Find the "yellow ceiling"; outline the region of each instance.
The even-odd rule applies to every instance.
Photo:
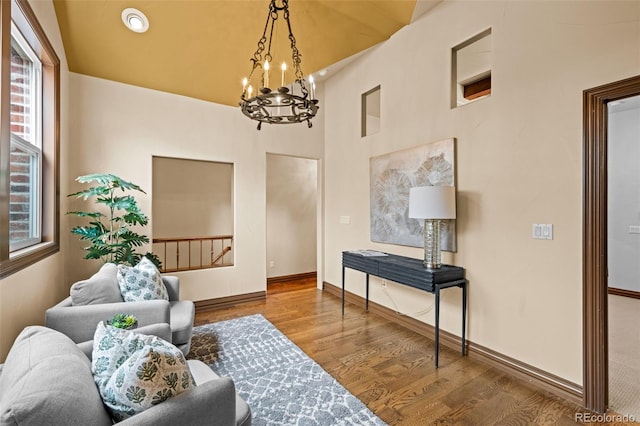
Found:
[[[250,73],[252,57],[266,22],[269,0],[53,0],[70,71],[87,75],[224,104],[237,106],[242,90],[241,79]],[[306,75],[320,71],[339,61],[385,40],[411,21],[417,0],[289,0],[291,26],[302,56],[302,71]],[[121,19],[122,10],[129,7],[140,9],[148,18],[151,26],[146,33],[134,33],[125,27]],[[285,59],[291,71],[291,55],[284,20],[280,12],[277,29],[277,47],[272,49],[275,64]],[[287,80],[292,81],[293,72],[287,71]],[[280,81],[280,69],[278,64],[276,78]]]

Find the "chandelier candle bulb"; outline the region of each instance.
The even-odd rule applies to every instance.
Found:
[[[264,65],[264,87],[267,88],[269,87],[269,72],[270,66],[268,60],[265,60]]]
[[[248,80],[245,76],[245,79],[244,77],[242,81],[243,87],[243,94],[245,94],[247,89]]]
[[[286,63],[283,62],[281,66],[282,73],[281,82],[281,87],[284,87],[285,79],[285,73],[287,68]]]
[[[247,98],[248,99],[250,99],[252,97],[252,93],[253,89],[252,86],[249,86],[247,90],[248,95]]]
[[[309,76],[310,90],[310,97],[311,99],[315,99],[314,93],[315,89],[315,87],[314,80],[312,75]]]

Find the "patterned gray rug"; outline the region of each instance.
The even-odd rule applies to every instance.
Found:
[[[374,415],[365,405],[349,392],[268,321],[260,314],[195,327],[189,358],[198,359],[209,365],[218,375],[232,377],[237,391],[252,409],[253,425],[386,425],[383,421]]]

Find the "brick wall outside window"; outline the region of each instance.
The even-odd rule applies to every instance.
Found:
[[[12,145],[10,155],[10,241],[17,241],[31,238],[32,213],[31,180],[32,156],[18,146]],[[11,62],[11,133],[29,142],[33,142],[33,136],[31,126],[31,105],[30,101],[31,73],[31,62],[21,56],[16,50],[12,49]]]

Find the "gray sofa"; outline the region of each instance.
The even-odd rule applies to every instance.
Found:
[[[46,311],[45,318],[45,326],[60,331],[77,343],[84,342],[92,339],[97,325],[101,321],[110,320],[116,313],[124,313],[133,315],[137,318],[139,326],[161,323],[169,323],[172,331],[172,341],[186,356],[190,349],[192,330],[195,312],[195,307],[192,301],[180,300],[180,288],[178,276],[162,276],[162,280],[167,290],[169,297],[169,301],[161,300],[154,300],[139,302],[124,302],[117,281],[117,265],[106,262],[97,273],[87,280],[77,282],[71,287],[70,296]]]
[[[40,326],[32,326],[24,329],[16,340],[7,357],[5,364],[0,365],[0,425],[47,426],[64,426],[111,425],[112,421],[106,408],[103,404],[91,372],[91,342],[84,342],[78,345],[62,333]],[[164,426],[189,425],[250,426],[251,414],[249,407],[236,393],[232,379],[217,377],[210,368],[200,361],[189,360],[188,364],[197,386],[148,409],[117,424],[120,425],[145,425]],[[137,329],[141,333],[154,334],[167,340],[171,338],[171,331],[167,323]]]

